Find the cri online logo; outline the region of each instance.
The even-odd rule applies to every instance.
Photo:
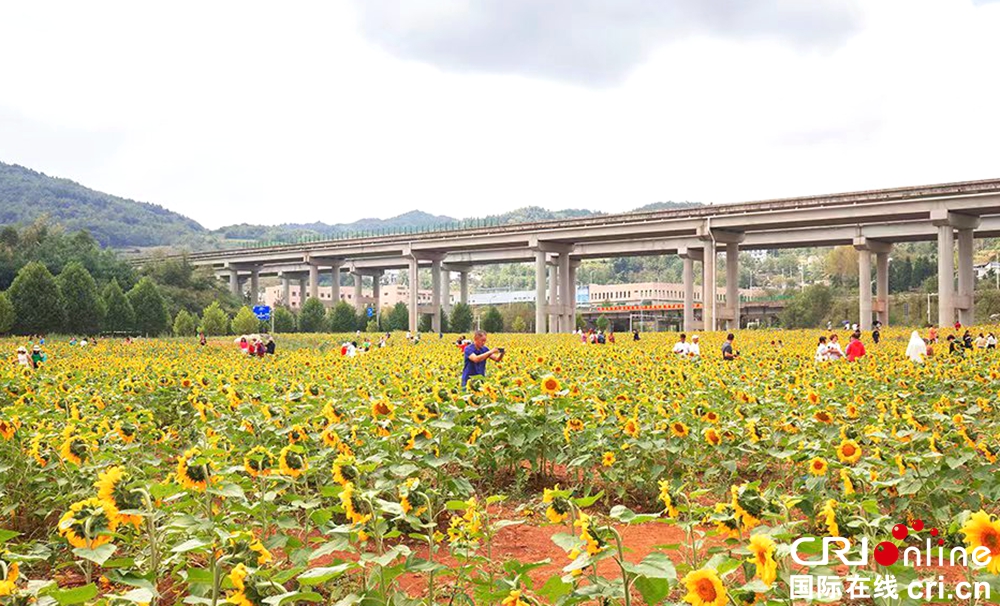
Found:
[[[940,531],[933,527],[923,546],[907,546],[901,553],[895,542],[883,541],[874,546],[873,559],[882,566],[888,567],[896,563],[902,555],[904,565],[913,566],[923,566],[968,565],[971,556],[971,563],[980,567],[985,566],[990,562],[991,554],[989,547],[980,546],[972,550],[971,554],[962,546],[954,547],[945,554],[944,539],[939,537]],[[868,564],[869,552],[867,536],[861,539],[860,552],[857,559],[849,559],[851,544],[848,539],[841,537],[826,537],[822,539],[822,558],[814,560],[802,559],[797,552],[800,545],[817,541],[816,537],[803,537],[793,542],[791,556],[796,563],[805,566],[820,566],[829,564],[832,554],[846,566],[864,566]],[[892,529],[892,537],[899,541],[905,540],[910,534],[909,528],[904,524],[896,524]],[[920,533],[924,528],[923,520],[917,520],[912,523],[913,530]],[[934,551],[934,541],[938,547]]]

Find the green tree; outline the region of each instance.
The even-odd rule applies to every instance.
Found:
[[[106,310],[103,300],[99,294],[97,284],[86,268],[79,262],[71,262],[65,266],[57,279],[63,301],[64,321],[63,329],[69,333],[80,334],[94,334],[100,332],[103,326]]]
[[[249,334],[258,332],[260,327],[260,322],[248,306],[242,306],[233,319],[231,325],[233,332],[238,335],[243,334]]]
[[[335,333],[345,333],[354,331],[358,321],[353,307],[345,301],[339,301],[329,312],[329,326],[331,331]]]
[[[418,332],[427,333],[431,331],[432,324],[431,323],[431,316],[427,314],[420,314],[418,322]]]
[[[274,330],[279,333],[286,333],[295,332],[296,328],[295,315],[285,307],[277,307],[272,310],[274,317]]]
[[[498,309],[494,306],[490,306],[484,315],[481,321],[481,325],[482,329],[489,333],[498,333],[504,330],[503,319]]]
[[[409,315],[407,305],[399,301],[387,315],[386,323],[386,329],[390,331],[404,331],[409,329]]]
[[[14,308],[7,294],[3,292],[0,292],[0,334],[4,334],[10,331],[14,324],[15,316]]]
[[[782,325],[786,328],[817,328],[830,311],[833,304],[833,297],[831,289],[827,286],[822,284],[815,284],[806,287],[796,293],[789,301],[781,316]]]
[[[299,314],[299,328],[301,332],[324,332],[326,328],[325,315],[325,308],[322,302],[317,298],[310,297],[306,301]]]
[[[150,336],[156,336],[166,331],[169,325],[169,318],[164,300],[156,284],[149,277],[144,277],[128,292],[127,296],[135,313],[135,325],[137,332]]]
[[[379,332],[379,327],[377,322],[374,318],[369,320],[364,331],[370,333],[375,333]]]
[[[610,322],[607,317],[602,314],[597,319],[595,323],[597,329],[603,331],[607,330],[607,329],[610,324]]]
[[[185,309],[181,309],[176,315],[173,325],[173,332],[175,336],[194,336],[197,332],[197,319]]]
[[[511,331],[518,333],[523,333],[527,331],[527,324],[525,320],[520,316],[516,316],[513,321],[511,325]]]
[[[473,319],[471,309],[468,304],[462,303],[457,303],[453,307],[449,324],[451,331],[457,333],[461,333],[471,331]]]
[[[578,329],[585,329],[587,325],[586,321],[581,313],[575,313],[575,327]]]
[[[448,316],[445,310],[441,308],[440,315],[440,320],[441,332],[444,333],[449,332],[450,328],[450,324]]]
[[[121,288],[117,280],[113,278],[104,288],[102,295],[106,311],[104,327],[105,331],[122,332],[129,332],[133,330],[135,322],[135,314],[130,302]]]
[[[200,330],[208,336],[215,336],[228,334],[229,330],[230,319],[228,315],[221,307],[218,302],[213,302],[203,310]]]
[[[26,334],[56,332],[62,328],[63,320],[63,309],[61,295],[56,280],[42,263],[32,262],[21,268],[8,291],[15,313],[14,331],[19,334]]]

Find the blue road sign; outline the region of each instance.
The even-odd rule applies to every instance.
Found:
[[[368,306],[366,309],[367,316],[368,318],[372,318],[373,317],[375,313],[373,307]]]
[[[254,315],[261,321],[266,321],[270,319],[271,314],[271,310],[270,306],[254,306],[253,311]]]

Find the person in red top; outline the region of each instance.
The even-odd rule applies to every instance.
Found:
[[[867,353],[864,346],[860,339],[860,333],[856,332],[851,335],[849,344],[846,350],[846,357],[848,361],[854,361],[862,357]]]

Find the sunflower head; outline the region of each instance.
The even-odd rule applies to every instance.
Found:
[[[727,602],[727,592],[714,568],[704,568],[690,572],[682,579],[687,592],[683,600],[694,606],[724,606]]]

